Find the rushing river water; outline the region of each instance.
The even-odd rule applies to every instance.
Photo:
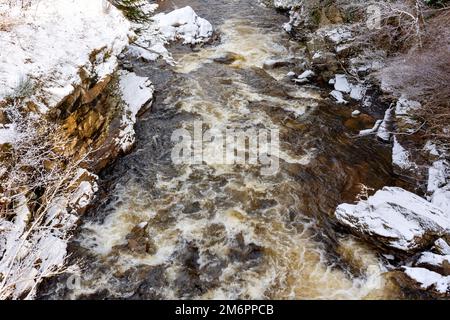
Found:
[[[62,276],[45,290],[44,298],[186,298],[205,299],[214,298],[333,299],[383,298],[393,295],[383,275],[382,263],[372,250],[339,230],[331,218],[335,207],[343,201],[353,201],[361,182],[375,188],[388,184],[391,178],[389,150],[371,139],[354,139],[346,123],[350,122],[352,108],[325,103],[326,92],[316,86],[297,86],[284,78],[290,68],[262,69],[264,61],[273,58],[298,62],[304,53],[300,43],[290,40],[280,27],[288,18],[272,10],[256,5],[256,1],[180,1],[163,1],[160,10],[165,11],[188,5],[214,25],[221,38],[213,44],[193,50],[179,46],[171,48],[178,65],[171,67],[162,62],[152,63],[133,62],[134,72],[152,79],[156,88],[156,96],[152,111],[143,115],[137,125],[137,146],[133,152],[119,160],[101,175],[101,190],[98,203],[83,219],[78,234],[71,245],[72,259],[83,267],[78,278]],[[280,130],[280,170],[274,175],[261,175],[261,165],[225,165],[209,161],[212,154],[205,154],[203,165],[174,165],[171,159],[172,148],[171,135],[178,128],[192,129],[194,121],[202,121],[205,128],[224,130],[228,128]],[[233,62],[223,58],[233,56]]]

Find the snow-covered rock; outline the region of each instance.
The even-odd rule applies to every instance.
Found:
[[[176,64],[170,52],[166,47],[167,44],[174,41],[181,41],[185,44],[196,44],[205,42],[209,40],[213,33],[213,27],[208,21],[198,16],[192,8],[188,6],[168,13],[161,13],[153,16],[152,21],[142,24],[141,23],[132,26],[135,30],[138,36],[131,45],[127,48],[126,53],[130,56],[148,61],[152,61],[161,57],[168,63],[172,65]]]
[[[359,110],[354,110],[352,113],[352,117],[357,117],[361,115],[361,111]]]
[[[417,167],[415,163],[410,160],[410,155],[409,151],[404,148],[398,141],[399,140],[395,137],[394,136],[393,147],[393,155],[392,153],[393,162],[394,166],[395,166],[402,170],[409,170],[409,169]]]
[[[356,234],[364,238],[368,241],[382,248],[391,248],[406,252],[410,252],[418,250],[429,245],[439,237],[449,230],[450,226],[450,216],[449,212],[445,213],[435,206],[424,199],[403,189],[395,187],[385,187],[374,195],[365,200],[361,201],[355,205],[349,204],[342,204],[336,210],[335,215],[338,221],[352,230]]]
[[[437,273],[444,273],[449,272],[448,276],[449,274],[450,276],[450,255],[442,255],[430,252],[423,252],[415,264],[417,266],[423,266],[428,268],[429,269],[438,269]]]
[[[306,70],[295,79],[293,80],[297,83],[299,83],[301,84],[309,82],[310,78],[314,76],[316,74],[311,70]]]
[[[450,293],[450,276],[444,276],[438,273],[429,270],[424,268],[412,267],[404,267],[403,270],[406,275],[413,281],[418,284],[421,289],[429,291],[434,291],[440,294],[446,294]]]
[[[137,76],[136,74],[125,71],[121,71],[119,74],[119,84],[121,95],[125,105],[125,111],[121,123],[122,130],[119,135],[117,143],[121,146],[122,151],[127,152],[135,142],[135,134],[134,127],[137,115],[143,106],[147,105],[153,99],[154,88],[150,80],[146,77]]]
[[[359,133],[360,136],[365,136],[369,135],[374,134],[378,131],[383,121],[381,120],[377,120],[373,127],[374,128],[363,130],[362,129]]]
[[[442,255],[450,255],[450,246],[444,239],[440,238],[441,239],[436,240],[435,244],[434,242],[433,250],[438,253]]]
[[[0,30],[0,101],[9,95],[14,94],[14,90],[26,79],[31,80],[36,90],[33,100],[44,113],[48,107],[53,107],[73,91],[75,86],[81,83],[80,72],[81,68],[94,73],[99,80],[113,72],[117,64],[116,56],[124,49],[128,42],[130,24],[119,10],[101,0],[44,0],[34,2],[29,9],[22,9],[18,6],[10,7],[5,3],[0,4],[0,15],[9,19],[14,23],[6,30]],[[92,53],[98,53],[93,61]]]
[[[379,139],[385,142],[390,142],[393,134],[394,128],[395,117],[394,112],[394,108],[392,107],[388,109],[387,109],[385,113],[385,116],[378,131],[377,136]]]
[[[352,85],[351,88],[350,97],[355,100],[360,101],[363,99],[365,94],[366,88],[361,85]]]
[[[432,166],[429,168],[428,179],[428,183],[427,190],[430,195],[430,201],[435,205],[445,212],[450,212],[450,163],[446,160],[439,160],[434,162]]]
[[[301,2],[298,0],[273,0],[273,5],[275,8],[282,9],[287,10],[285,9],[290,9],[295,6],[299,4]]]
[[[351,86],[347,79],[346,75],[341,74],[337,74],[335,77],[335,79],[334,86],[335,90],[339,91],[343,93],[350,93],[351,91]]]
[[[403,96],[397,101],[395,113],[399,116],[404,115],[408,115],[413,111],[419,108],[420,108],[421,104],[417,101],[409,100]]]
[[[203,42],[211,37],[213,33],[213,28],[210,22],[198,16],[190,6],[189,6],[172,11],[169,13],[162,13],[154,16],[153,18],[159,30],[168,41],[182,40],[184,44],[194,44]]]
[[[343,95],[342,92],[335,90],[333,90],[330,94],[336,101],[336,102],[340,104],[345,104],[349,102],[345,100]]]

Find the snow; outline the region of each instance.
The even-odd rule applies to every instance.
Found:
[[[360,136],[366,136],[377,132],[383,122],[383,120],[377,120],[375,123],[375,124],[372,129],[361,130],[359,133]]]
[[[143,106],[147,104],[153,98],[154,88],[150,80],[146,77],[137,76],[135,73],[124,71],[119,72],[119,86],[122,98],[125,105],[125,111],[121,121],[121,125],[122,129],[119,135],[118,142],[124,152],[128,151],[132,144],[134,144],[135,136],[134,126],[136,122],[137,115]]]
[[[450,288],[450,276],[443,276],[438,273],[429,270],[424,268],[403,267],[405,274],[415,281],[419,283],[422,289],[429,290],[433,286],[436,291],[443,294],[449,292]]]
[[[8,275],[0,285],[14,285],[11,298],[16,299],[31,289],[28,298],[32,298],[35,292],[36,284],[44,277],[49,276],[56,270],[64,265],[67,252],[67,240],[70,232],[76,225],[78,218],[73,210],[83,208],[92,197],[97,188],[96,180],[97,176],[91,174],[84,169],[79,169],[69,186],[74,188],[74,192],[64,197],[57,197],[48,204],[48,209],[41,220],[31,220],[31,213],[27,205],[25,197],[19,198],[19,203],[14,213],[15,219],[11,222],[0,218],[0,273],[4,276]],[[32,229],[29,228],[32,223],[36,223]]]
[[[450,255],[450,246],[446,241],[441,238],[435,241],[437,242],[434,243],[434,247],[433,249],[439,253],[445,255]]]
[[[274,0],[273,3],[273,4],[276,8],[283,9],[289,9],[297,5],[298,5],[298,0]]]
[[[292,78],[296,76],[296,73],[292,71],[288,72],[286,75],[287,77]]]
[[[306,70],[295,79],[293,80],[297,83],[304,83],[309,82],[309,78],[315,75],[315,73],[311,70]]]
[[[439,160],[435,161],[429,169],[427,191],[430,195],[430,201],[435,205],[445,212],[450,213],[450,163],[446,160]]]
[[[410,153],[399,143],[397,138],[395,137],[394,136],[393,149],[393,164],[399,168],[405,170],[407,170],[416,167],[415,163],[411,162],[410,159]]]
[[[441,153],[438,148],[436,144],[431,141],[427,141],[426,145],[424,146],[424,150],[428,151],[432,156],[439,156]]]
[[[386,142],[390,142],[392,135],[393,124],[394,118],[393,111],[393,107],[390,108],[385,111],[385,116],[378,130],[377,137],[382,140]]]
[[[12,8],[5,4],[0,4],[0,13],[16,22],[9,30],[0,32],[0,88],[4,88],[0,94],[0,100],[12,93],[22,79],[31,79],[36,86],[36,95],[33,101],[40,106],[43,112],[59,103],[61,99],[70,94],[74,86],[81,83],[79,72],[80,68],[84,68],[89,71],[97,72],[100,79],[113,70],[117,63],[115,56],[121,52],[128,43],[129,29],[130,25],[119,10],[111,6],[107,11],[103,0],[43,0],[37,2],[25,11],[16,6]],[[90,62],[90,55],[96,51],[103,53],[101,61]]]
[[[450,183],[450,164],[445,160],[438,160],[432,164],[432,165],[429,169],[429,174],[427,191],[430,193],[433,193],[439,189]]]
[[[398,101],[396,105],[396,114],[399,115],[408,115],[412,113],[410,112],[416,109],[420,108],[421,104],[419,102],[406,99],[403,95]]]
[[[431,197],[431,201],[434,205],[438,207],[443,211],[449,213],[450,213],[450,185],[447,185],[446,188],[441,188],[435,191]]]
[[[355,110],[352,112],[352,116],[355,117],[357,117],[361,115],[361,111],[359,110]]]
[[[342,204],[336,210],[335,214],[337,219],[343,224],[349,227],[354,231],[362,236],[366,236],[373,242],[381,243],[386,246],[405,251],[418,249],[429,243],[424,243],[430,235],[440,235],[450,228],[450,220],[448,215],[432,204],[420,197],[403,189],[395,187],[385,187],[367,200],[361,201],[355,205],[349,204]]]
[[[334,87],[336,91],[339,91],[343,93],[350,93],[351,91],[351,86],[347,79],[346,75],[341,74],[337,74],[335,77],[335,80]]]
[[[417,261],[416,264],[418,265],[422,264],[426,264],[434,266],[441,266],[443,265],[445,261],[450,264],[450,255],[441,255],[430,252],[424,252]]]
[[[334,98],[335,98],[336,102],[340,104],[345,104],[349,102],[345,100],[342,93],[340,91],[334,90],[329,94]]]
[[[186,6],[186,7],[178,9],[166,14],[162,13],[154,16],[153,19],[162,35],[169,41],[182,40],[184,44],[194,44],[202,42],[211,37],[213,32],[213,27],[207,20],[198,16],[190,6]]]
[[[361,85],[351,85],[351,89],[350,96],[351,98],[358,101],[362,100],[365,94],[365,90],[367,89]]]
[[[133,26],[138,36],[134,43],[127,48],[127,53],[136,58],[140,58],[144,60],[151,61],[158,59],[160,57],[170,64],[175,66],[175,62],[170,53],[165,46],[171,42],[181,40],[185,44],[196,44],[205,42],[209,40],[213,33],[213,27],[208,21],[198,16],[190,6],[167,13],[162,13],[155,15],[150,23],[140,24]]]
[[[5,144],[13,144],[16,139],[18,138],[18,134],[15,129],[15,125],[14,124],[2,125],[0,123],[0,145]]]
[[[348,41],[352,39],[352,34],[350,30],[346,27],[344,26],[335,27],[331,26],[333,27],[326,27],[321,29],[317,31],[318,34],[324,37],[336,45],[342,44],[344,42]]]

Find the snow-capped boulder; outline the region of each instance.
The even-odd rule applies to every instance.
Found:
[[[429,270],[425,268],[415,267],[403,267],[403,271],[407,278],[403,282],[409,287],[417,288],[421,290],[427,291],[429,293],[433,293],[440,296],[448,296],[450,293],[450,276],[444,276],[436,272]]]
[[[418,267],[423,267],[438,273],[446,276],[450,276],[450,255],[442,255],[431,252],[424,252],[420,257],[414,265]]]
[[[385,187],[374,195],[354,205],[350,204],[342,204],[336,209],[335,216],[340,223],[348,227],[357,235],[365,239],[369,242],[383,249],[394,249],[406,253],[411,253],[421,249],[430,245],[439,237],[446,233],[450,228],[450,220],[449,213],[445,213],[431,203],[420,197],[403,189],[395,187]]]
[[[210,22],[198,16],[190,6],[181,8],[168,13],[161,13],[152,17],[162,35],[166,38],[167,41],[171,41],[182,40],[184,44],[194,44],[203,42],[211,37],[213,33],[213,28]]]

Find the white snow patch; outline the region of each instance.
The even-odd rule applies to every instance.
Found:
[[[432,287],[434,287],[436,291],[443,294],[448,292],[450,288],[450,276],[443,276],[437,273],[424,268],[403,267],[405,274],[415,281],[419,283],[422,289],[428,290]]]
[[[397,138],[395,137],[394,136],[393,149],[393,164],[399,168],[405,170],[412,169],[410,168],[416,167],[415,163],[411,162],[410,159],[410,153],[399,143]]]
[[[436,241],[433,249],[441,254],[446,255],[450,255],[450,245],[443,239],[441,238],[437,240]]]
[[[396,108],[396,114],[399,115],[407,115],[411,114],[411,111],[413,111],[421,107],[421,105],[418,101],[409,100],[403,96],[397,101]]]
[[[154,88],[150,80],[146,77],[137,76],[136,74],[125,71],[121,71],[119,74],[119,85],[122,97],[125,104],[125,111],[123,116],[121,125],[123,128],[119,134],[118,143],[123,151],[125,152],[135,143],[135,134],[134,127],[137,115],[143,106],[150,102],[153,98]]]
[[[345,104],[349,102],[344,99],[342,92],[335,90],[333,90],[330,94],[336,101],[336,102],[340,104]]]
[[[450,163],[446,160],[439,160],[434,162],[432,166],[429,169],[427,190],[430,195],[430,201],[435,205],[445,212],[449,213],[450,217]]]
[[[347,79],[346,75],[341,74],[337,74],[335,77],[335,82],[334,84],[335,90],[339,91],[343,93],[350,93],[351,91],[351,86]]]
[[[0,100],[12,92],[21,79],[31,79],[37,86],[37,95],[35,101],[44,112],[47,107],[53,107],[72,91],[74,86],[82,83],[78,72],[83,66],[87,71],[94,70],[100,78],[111,72],[117,66],[116,55],[120,53],[128,43],[128,38],[130,25],[119,10],[112,6],[106,10],[104,0],[43,0],[32,4],[31,8],[23,11],[18,5],[10,9],[7,4],[0,4],[0,12],[9,19],[14,20],[15,24],[6,31],[0,31],[0,89]],[[102,61],[90,62],[90,56],[94,51],[103,52]]]
[[[435,143],[431,141],[427,141],[427,142],[424,147],[424,149],[430,153],[430,155],[435,156],[439,156],[441,153],[438,147]]]
[[[188,6],[168,13],[161,13],[154,16],[152,22],[142,25],[140,24],[135,26],[138,37],[131,46],[127,47],[127,52],[135,57],[150,61],[156,60],[160,57],[170,64],[175,66],[175,62],[165,45],[173,41],[182,40],[184,44],[195,44],[205,42],[209,40],[213,33],[213,27],[208,21],[198,16],[191,7]]]
[[[363,99],[365,94],[366,89],[364,86],[360,85],[351,85],[351,88],[350,97],[355,100],[359,101]]]
[[[293,80],[297,83],[304,83],[309,82],[309,78],[315,75],[315,73],[311,70],[307,70],[305,71],[295,79]]]
[[[443,255],[437,254],[430,252],[423,252],[419,259],[417,260],[416,264],[418,265],[422,264],[426,264],[434,266],[442,266],[445,262],[450,263],[450,255]]]
[[[433,193],[439,189],[446,186],[450,181],[450,164],[445,160],[439,160],[434,162],[432,166],[429,169],[429,174],[427,191],[430,193]]]
[[[324,37],[332,42],[337,45],[341,44],[352,39],[352,35],[351,31],[347,28],[343,26],[339,27],[326,27],[321,29],[317,31],[318,34]]]
[[[391,130],[394,119],[393,111],[393,107],[392,107],[385,111],[385,116],[378,130],[377,137],[382,140],[386,142],[388,142],[391,140],[392,134]]]
[[[198,16],[190,6],[186,6],[186,7],[178,9],[166,14],[162,13],[154,16],[153,19],[162,35],[169,41],[183,40],[183,44],[194,44],[203,42],[211,37],[213,33],[213,28],[210,22]]]
[[[15,125],[13,124],[1,125],[0,123],[0,145],[5,144],[14,144],[14,142],[19,138],[19,134],[20,133],[16,132]]]
[[[373,128],[364,130],[361,130],[359,133],[360,136],[364,136],[376,133],[379,129],[383,121],[381,120],[377,120]]]

